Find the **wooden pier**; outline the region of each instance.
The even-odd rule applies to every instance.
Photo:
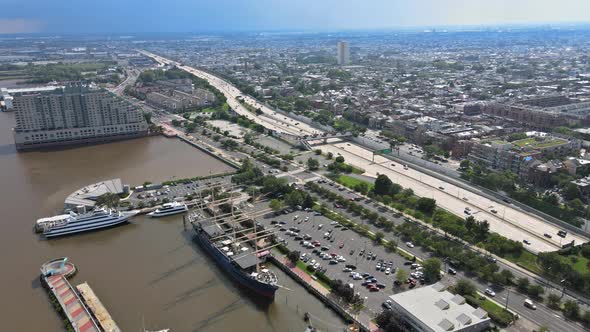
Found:
[[[121,332],[121,330],[116,324],[104,306],[87,283],[86,282],[76,286],[76,287],[83,300],[94,315],[100,325],[105,332]]]

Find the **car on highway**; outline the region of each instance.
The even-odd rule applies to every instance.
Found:
[[[525,299],[524,304],[524,306],[533,310],[536,310],[537,308],[533,301],[532,301],[529,299]]]
[[[544,233],[544,236],[547,238],[551,239],[552,237],[550,234],[546,233]]]
[[[531,245],[531,242],[529,240],[525,239],[524,238],[523,243],[525,243],[527,245]]]
[[[415,246],[412,242],[406,242],[407,247],[412,248],[416,247]]]
[[[484,293],[489,296],[492,297],[494,297],[496,294],[492,289],[488,288],[486,289],[485,289]]]

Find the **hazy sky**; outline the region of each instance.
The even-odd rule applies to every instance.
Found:
[[[461,25],[482,25],[511,23],[590,22],[590,0],[355,0],[153,0],[2,0],[0,15],[0,33],[31,32],[72,32],[187,32],[265,30],[327,30],[389,28],[415,26]]]

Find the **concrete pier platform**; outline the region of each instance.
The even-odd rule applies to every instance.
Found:
[[[87,283],[86,282],[76,286],[77,289],[80,295],[88,307],[94,315],[100,325],[105,332],[121,332],[121,330],[116,324],[104,306]]]

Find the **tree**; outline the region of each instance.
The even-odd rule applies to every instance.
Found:
[[[469,169],[470,165],[470,160],[465,159],[460,162],[460,169],[461,171],[465,171],[465,170]]]
[[[394,252],[397,248],[398,243],[395,240],[391,239],[384,244],[384,246],[388,252]]]
[[[96,205],[99,206],[105,206],[109,208],[113,208],[118,206],[119,202],[120,199],[118,195],[114,193],[106,193],[104,194],[99,196],[96,200]]]
[[[314,152],[316,155],[321,155],[322,154],[322,150],[320,149],[315,149]]]
[[[393,183],[386,175],[382,174],[380,174],[375,181],[373,190],[375,194],[383,196],[385,195],[389,195],[392,191]]]
[[[425,260],[423,263],[423,270],[425,279],[429,281],[434,281],[438,279],[440,275],[440,273],[441,263],[439,259],[433,258],[432,258]]]
[[[579,189],[577,185],[573,183],[569,182],[571,183],[566,184],[565,188],[563,189],[563,193],[566,199],[571,200],[582,197]]]
[[[512,280],[514,277],[513,273],[509,270],[508,270],[505,269],[500,272],[500,274],[505,282],[503,283],[507,285],[512,283]]]
[[[143,115],[144,118],[148,124],[152,124],[152,113],[150,112],[144,112]]]
[[[380,231],[377,231],[375,234],[375,236],[374,241],[378,244],[380,244],[384,237],[384,233]]]
[[[369,189],[369,185],[365,182],[360,182],[355,185],[353,189],[358,192],[364,195],[367,194],[367,193]]]
[[[559,309],[559,308],[561,304],[561,299],[559,295],[552,293],[550,293],[547,297],[546,299],[547,303],[548,306],[553,309]]]
[[[563,312],[565,316],[569,318],[574,319],[578,318],[580,313],[580,309],[578,303],[574,300],[569,300],[564,303],[563,308]]]
[[[327,159],[330,160],[333,158],[333,154],[332,152],[328,152],[326,156]]]
[[[310,157],[307,161],[307,166],[310,171],[314,171],[319,169],[319,161]]]
[[[544,289],[542,286],[538,285],[530,285],[527,291],[529,295],[533,297],[538,298],[544,293]]]
[[[293,190],[286,195],[284,200],[286,204],[292,207],[300,206],[303,205],[305,198],[300,190]]]
[[[530,283],[528,278],[524,277],[517,279],[517,287],[521,292],[526,293],[528,290]]]
[[[396,273],[396,280],[401,283],[405,282],[406,279],[407,281],[408,275],[407,273],[404,269],[400,268],[399,267]]]
[[[283,202],[277,199],[274,199],[270,201],[269,206],[272,210],[276,212],[282,210],[283,206]]]
[[[472,282],[466,279],[461,279],[456,283],[455,288],[455,289],[459,295],[472,295],[476,292],[476,288]]]
[[[417,209],[421,211],[429,214],[433,213],[436,207],[436,200],[430,198],[422,197],[418,199],[417,204]]]
[[[291,263],[296,264],[300,258],[300,252],[298,251],[290,251],[287,255],[287,257]]]
[[[335,162],[338,163],[344,163],[345,160],[343,156],[339,156],[335,158]]]

